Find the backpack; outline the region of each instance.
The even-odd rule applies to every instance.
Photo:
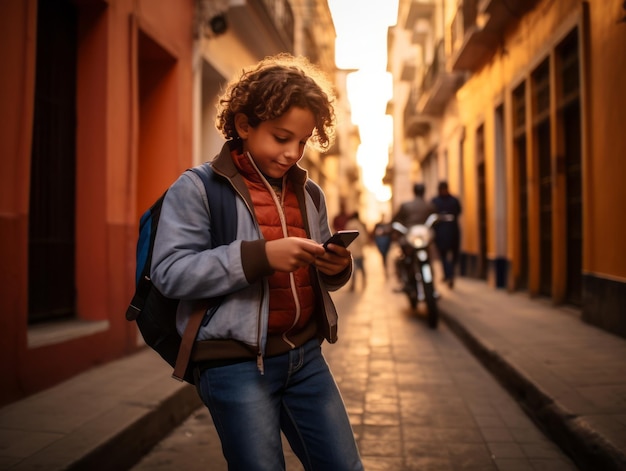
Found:
[[[206,325],[221,302],[221,297],[194,301],[193,309],[182,338],[176,327],[176,315],[180,300],[166,297],[153,285],[150,276],[152,253],[163,201],[167,193],[167,189],[140,218],[136,257],[136,269],[135,292],[126,312],[126,320],[135,321],[146,344],[158,353],[174,370],[172,378],[194,384],[193,364],[189,361],[197,333],[201,324]],[[229,182],[224,178],[217,176],[210,165],[205,164],[208,175],[196,168],[189,169],[201,178],[205,188],[212,221],[212,234],[213,247],[228,244],[236,239],[236,218],[231,216],[236,213],[235,193]],[[307,180],[306,188],[319,211],[321,196],[318,188],[311,180]]]

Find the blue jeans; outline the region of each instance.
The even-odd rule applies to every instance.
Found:
[[[264,359],[264,374],[259,373],[255,360],[206,369],[202,372],[198,386],[202,400],[210,412],[222,444],[222,449],[230,470],[254,471],[276,471],[285,469],[281,438],[281,429],[287,438],[291,447],[307,471],[333,471],[364,470],[362,465],[344,404],[317,340],[313,339],[301,347],[279,356]]]
[[[455,267],[458,259],[459,249],[454,247],[450,248],[445,246],[437,246],[444,272],[444,276],[446,280],[453,280],[455,273]]]

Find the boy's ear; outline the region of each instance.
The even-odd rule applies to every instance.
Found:
[[[235,127],[238,134],[241,139],[247,139],[250,125],[249,126],[248,117],[243,113],[237,113],[234,119]]]

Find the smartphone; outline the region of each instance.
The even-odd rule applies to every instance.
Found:
[[[322,246],[327,250],[327,244],[333,244],[340,245],[346,248],[350,245],[353,240],[359,235],[359,231],[355,230],[343,230],[337,232],[330,237]]]

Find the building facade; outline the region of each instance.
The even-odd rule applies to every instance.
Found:
[[[214,157],[224,141],[214,128],[216,98],[225,83],[236,73],[267,55],[283,52],[306,54],[334,76],[334,31],[325,0],[308,2],[326,20],[325,35],[307,30],[306,12],[296,11],[287,0],[8,0],[0,3],[0,52],[5,72],[0,79],[1,150],[0,195],[0,263],[2,274],[0,363],[3,373],[0,404],[4,404],[46,388],[90,368],[137,351],[144,346],[135,325],[123,317],[134,289],[135,249],[139,216],[185,169]],[[313,175],[324,173],[323,158],[312,156]]]
[[[619,242],[626,234],[626,226],[615,214],[626,200],[626,190],[619,180],[626,171],[625,153],[626,139],[619,130],[626,116],[626,91],[620,86],[626,62],[623,46],[626,42],[626,13],[622,3],[573,0],[535,0],[431,1],[401,1],[398,25],[389,34],[410,39],[399,49],[390,48],[390,66],[399,89],[410,89],[406,100],[391,107],[401,150],[394,149],[394,162],[406,154],[411,180],[424,180],[432,195],[439,180],[449,180],[451,192],[460,196],[463,205],[461,274],[482,279],[494,287],[522,291],[579,309],[584,320],[619,335],[626,336],[626,251]],[[387,178],[398,174],[392,166]],[[409,59],[399,61],[400,53]]]

